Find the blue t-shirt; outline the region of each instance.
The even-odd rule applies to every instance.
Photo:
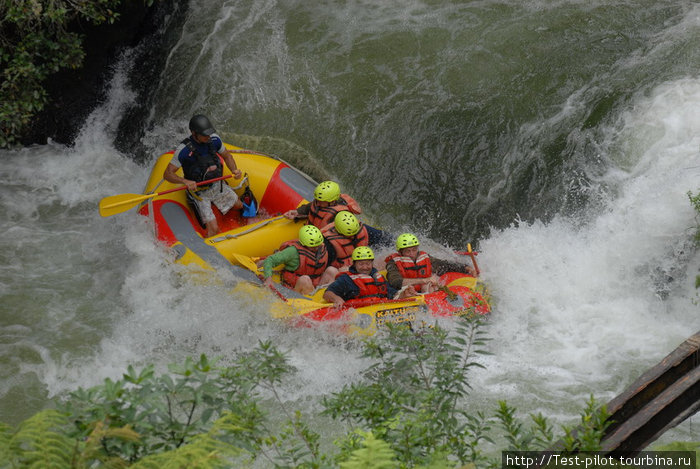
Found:
[[[186,161],[196,162],[196,155],[192,154],[189,148],[184,143],[180,143],[175,149],[171,163],[178,168],[183,166],[183,161],[188,162]],[[194,140],[194,138],[190,138],[191,141],[195,148],[203,155],[209,154],[209,148],[210,142],[219,154],[226,149],[221,138],[215,133],[211,135],[211,141],[206,143],[199,143]]]
[[[360,293],[360,289],[350,277],[349,275],[341,275],[336,278],[336,280],[327,287],[327,290],[337,295],[346,301],[358,297]],[[390,299],[394,297],[398,291],[387,282],[387,297]],[[370,275],[374,277],[378,272],[376,268],[372,268]],[[350,267],[350,273],[357,273],[354,267]]]

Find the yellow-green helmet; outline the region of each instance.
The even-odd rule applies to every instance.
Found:
[[[398,236],[396,240],[396,249],[399,250],[411,247],[420,245],[418,238],[414,235],[410,233],[403,233]]]
[[[314,198],[319,201],[332,202],[336,201],[340,196],[340,190],[339,186],[336,182],[330,181],[326,181],[319,183],[314,192]]]
[[[353,236],[359,232],[361,227],[359,222],[355,215],[348,211],[341,211],[336,214],[334,220],[334,224],[337,231],[341,234],[345,236]]]
[[[353,250],[352,257],[352,261],[367,260],[374,260],[374,254],[372,249],[366,246],[358,246]]]
[[[308,247],[317,247],[324,243],[323,242],[324,238],[321,232],[316,226],[312,225],[306,225],[301,227],[299,231],[299,240],[302,245]]]

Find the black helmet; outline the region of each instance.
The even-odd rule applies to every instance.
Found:
[[[199,114],[192,117],[189,123],[189,128],[191,131],[204,136],[209,136],[216,132],[208,118],[204,115]]]

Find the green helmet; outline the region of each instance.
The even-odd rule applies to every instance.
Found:
[[[352,257],[352,261],[367,260],[374,260],[374,254],[372,249],[367,246],[358,246],[353,250]]]
[[[345,236],[353,236],[359,232],[361,227],[359,222],[355,215],[348,211],[339,211],[336,215],[334,219],[335,229],[341,234]]]
[[[396,249],[399,250],[410,247],[417,246],[420,244],[418,239],[415,235],[408,233],[403,233],[397,237],[396,242]]]
[[[314,198],[319,201],[332,202],[336,201],[340,196],[340,189],[338,184],[332,181],[326,181],[319,183],[314,192]]]
[[[301,227],[299,231],[299,240],[302,245],[311,248],[320,246],[323,242],[324,238],[320,230],[316,226],[312,225],[306,225]]]

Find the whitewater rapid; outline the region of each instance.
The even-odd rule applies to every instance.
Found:
[[[155,243],[148,220],[132,212],[101,219],[96,209],[100,198],[120,193],[141,193],[153,161],[164,150],[162,142],[174,142],[186,131],[184,122],[164,117],[147,131],[142,143],[154,152],[140,164],[114,144],[119,121],[136,99],[126,81],[133,62],[126,56],[112,81],[108,101],[93,112],[72,147],[51,143],[0,153],[0,199],[2,324],[0,398],[0,420],[17,421],[44,407],[49,399],[80,386],[91,386],[108,377],[117,379],[129,364],[156,363],[159,367],[204,353],[225,358],[269,339],[285,351],[299,371],[283,385],[286,398],[314,408],[317,397],[333,392],[357,379],[367,363],[358,357],[358,341],[334,337],[321,330],[294,330],[270,319],[264,311],[269,297],[253,297],[233,289],[238,280],[224,273],[216,283],[171,262],[171,254]],[[482,358],[486,369],[473,372],[473,407],[493,411],[498,400],[505,399],[525,413],[539,412],[570,424],[589,395],[606,402],[700,328],[695,278],[700,272],[700,259],[691,240],[698,225],[686,193],[700,191],[700,77],[675,77],[632,96],[616,119],[597,128],[597,153],[591,159],[584,182],[571,179],[585,195],[585,203],[574,213],[556,213],[547,219],[521,220],[516,212],[511,223],[492,227],[486,236],[472,242],[479,250],[479,265],[495,301],[488,329],[492,356]],[[520,140],[537,139],[545,122],[534,119],[518,129]],[[405,214],[394,208],[380,218],[395,228],[408,228]],[[551,117],[565,122],[577,109],[570,99]],[[506,171],[523,154],[517,154],[493,171],[503,173],[503,187],[508,187]],[[469,201],[469,208],[490,207],[489,191],[482,191],[484,199]],[[697,440],[697,433],[686,423],[674,434]],[[429,246],[443,245],[440,233],[424,243]],[[697,13],[689,14],[685,26],[698,24]],[[353,164],[366,165],[368,156],[362,153]],[[179,104],[163,101],[157,107],[172,108]],[[359,201],[376,207],[377,198]],[[286,94],[270,105],[288,102]],[[352,137],[363,140],[362,131]]]

